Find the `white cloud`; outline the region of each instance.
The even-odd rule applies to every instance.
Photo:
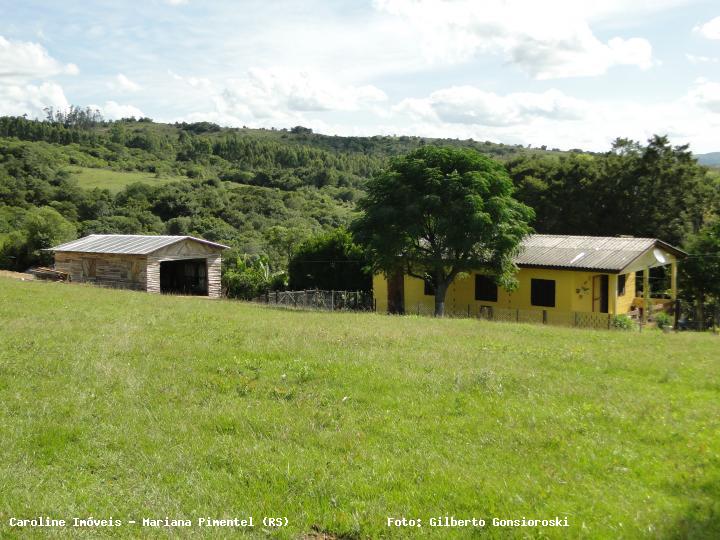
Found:
[[[685,95],[673,100],[657,103],[639,103],[628,100],[604,100],[590,101],[580,100],[555,90],[538,93],[513,93],[501,95],[468,86],[440,89],[423,98],[406,99],[394,108],[395,117],[375,130],[388,134],[404,134],[433,137],[468,138],[515,144],[556,147],[564,149],[577,148],[599,151],[607,150],[615,137],[627,137],[642,141],[655,134],[668,134],[676,145],[692,141],[694,151],[710,151],[716,147],[716,134],[720,126],[720,114],[707,114],[720,112],[720,85],[700,78]]]
[[[278,68],[265,69],[251,68],[244,77],[226,81],[224,89],[212,95],[217,113],[231,121],[276,121],[282,123],[301,121],[307,112],[356,111],[369,108],[388,99],[383,91],[372,85],[363,85],[357,86],[341,84],[329,78],[312,73],[292,69]],[[197,83],[209,88],[209,84]]]
[[[570,97],[556,90],[551,90],[541,93],[513,93],[503,96],[471,86],[455,86],[433,92],[427,99],[410,99],[402,101],[397,107],[397,111],[408,112],[416,118],[449,123],[469,124],[483,126],[506,126],[530,122],[537,118],[546,118],[564,120],[576,120],[582,118],[586,105],[579,100]]]
[[[132,117],[140,118],[146,116],[140,109],[134,106],[120,104],[114,101],[106,101],[104,105],[90,105],[90,108],[99,110],[105,119],[113,120]]]
[[[601,10],[591,10],[582,2],[556,0],[549,3],[523,0],[489,0],[485,2],[470,0],[373,0],[376,10],[398,17],[413,28],[428,61],[438,63],[454,63],[467,61],[481,54],[500,54],[535,78],[542,79],[601,75],[613,66],[626,65],[647,69],[653,65],[652,46],[646,39],[635,37],[627,39],[616,37],[604,43],[595,36],[588,23],[592,17],[604,14]]]
[[[696,80],[694,85],[690,90],[685,98],[686,102],[714,113],[720,114],[720,83],[709,81],[703,78]]]
[[[165,0],[165,3],[170,5],[175,6],[181,5],[189,3],[189,0]]]
[[[720,40],[720,15],[703,24],[697,26],[693,28],[693,31],[708,39],[715,40]]]
[[[26,81],[50,77],[61,74],[69,74],[74,75],[80,72],[75,64],[63,64],[48,55],[46,49],[37,43],[16,41],[10,41],[0,36],[0,81]]]
[[[699,55],[694,55],[686,52],[686,57],[689,62],[693,64],[715,63],[719,62],[717,57],[711,57]]]
[[[13,85],[0,84],[0,115],[18,115],[27,114],[32,118],[36,117],[40,118],[44,117],[43,109],[47,107],[64,110],[68,108],[69,104],[60,85],[53,82],[44,82],[38,85],[33,84]]]
[[[57,83],[46,80],[58,75],[76,75],[79,70],[75,64],[64,64],[51,57],[43,47],[37,43],[7,40],[0,35],[0,114],[11,115],[27,114],[32,117],[44,117],[43,108],[48,107],[63,109],[69,106],[61,86]]]
[[[141,86],[128,78],[128,77],[121,73],[113,78],[108,84],[108,87],[114,90],[122,92],[135,92],[141,89]]]
[[[207,78],[189,76],[189,77],[182,76],[176,73],[169,69],[168,72],[174,80],[180,81],[186,84],[192,88],[203,91],[210,91],[213,89],[213,85],[209,79]]]

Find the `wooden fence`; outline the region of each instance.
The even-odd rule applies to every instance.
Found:
[[[305,290],[301,291],[276,291],[270,292],[263,296],[254,299],[254,301],[280,307],[299,309],[334,311],[373,311],[375,307],[371,291],[344,291],[322,290]]]

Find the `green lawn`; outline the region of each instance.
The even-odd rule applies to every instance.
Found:
[[[256,527],[244,531],[248,536],[294,538],[316,530],[347,538],[405,537],[720,538],[720,338],[712,335],[608,332],[461,320],[280,311],[238,302],[150,295],[76,285],[0,280],[0,537],[228,537],[233,532],[223,528],[153,529],[133,525],[95,530],[9,528],[9,517],[177,518],[254,516]],[[462,518],[568,518],[569,528],[430,528],[429,518],[446,515]],[[387,528],[387,516],[423,519],[423,529]],[[272,533],[257,522],[264,516],[287,516],[290,526]]]
[[[157,178],[154,173],[121,171],[116,171],[108,169],[104,169],[80,167],[72,167],[68,169],[72,178],[76,179],[81,187],[89,189],[96,188],[107,189],[114,193],[121,191],[126,186],[136,182],[140,182],[152,185],[160,185],[178,181],[186,181],[187,177],[175,176]]]

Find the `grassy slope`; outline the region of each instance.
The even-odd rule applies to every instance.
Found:
[[[79,167],[73,167],[69,169],[72,178],[76,179],[81,187],[89,189],[98,188],[110,190],[113,194],[120,191],[127,185],[137,182],[153,185],[160,185],[176,181],[186,180],[188,178],[177,176],[157,178],[154,173],[119,171],[106,169]]]
[[[181,517],[255,515],[286,515],[291,527],[277,536],[293,537],[312,528],[361,536],[417,536],[418,530],[386,529],[386,515],[428,518],[437,515],[517,518],[569,516],[571,530],[487,530],[494,537],[546,534],[551,537],[717,537],[720,533],[720,339],[711,335],[603,332],[461,320],[437,320],[370,315],[285,312],[229,301],[154,296],[75,285],[22,282],[0,278],[0,429],[0,536],[14,533],[6,527],[9,516]],[[154,531],[123,528],[92,533],[132,538]],[[472,530],[425,529],[424,536],[472,536]],[[186,534],[226,537],[227,530],[195,529]]]

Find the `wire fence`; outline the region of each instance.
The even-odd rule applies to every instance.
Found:
[[[671,303],[652,305],[644,322],[641,309],[635,309],[627,313],[616,315],[607,313],[593,312],[507,308],[491,306],[483,306],[475,307],[469,304],[460,309],[456,306],[446,309],[445,316],[456,318],[476,318],[489,321],[543,324],[590,329],[620,329],[641,331],[646,327],[654,327],[670,330],[683,330],[701,331],[711,329],[720,331],[720,306],[704,310],[702,315],[697,314],[695,304],[679,300]],[[406,313],[411,315],[426,316],[434,316],[434,307],[425,303],[419,303],[413,306],[406,306]],[[677,326],[675,316],[676,309],[678,313]]]
[[[614,315],[606,313],[574,311],[560,311],[552,309],[525,309],[467,305],[462,308],[455,306],[447,306],[445,313],[445,317],[458,318],[473,318],[490,321],[518,323],[544,324],[589,329],[632,329],[640,331],[647,325],[668,329],[697,331],[720,328],[720,306],[712,306],[703,310],[698,310],[695,304],[680,299],[665,307],[652,307],[648,314],[647,321],[643,322],[642,311],[638,309],[622,315]],[[327,311],[376,311],[376,304],[372,291],[350,291],[316,290],[272,291],[254,299],[255,302],[288,309]],[[405,315],[434,316],[434,306],[424,303],[419,303],[413,306],[406,306]],[[677,325],[675,316],[678,312]]]
[[[710,329],[717,331],[720,327],[720,301],[699,303],[682,300],[678,300],[674,303],[673,310],[673,315],[676,310],[678,314],[678,320],[677,325],[679,330],[689,330],[702,331]]]
[[[445,316],[456,318],[475,318],[489,321],[515,323],[546,324],[581,328],[600,329],[611,329],[619,327],[615,316],[605,313],[563,311],[534,309],[505,308],[490,306],[481,306],[477,308],[469,305],[463,309],[452,308],[446,311]],[[413,310],[410,310],[406,313],[422,316],[432,316],[434,312],[433,308],[424,304],[417,304]],[[632,327],[637,327],[633,322]]]
[[[311,310],[332,311],[374,311],[375,307],[372,291],[345,291],[323,290],[303,290],[301,291],[272,291],[263,296],[255,298],[253,301],[286,308]]]

